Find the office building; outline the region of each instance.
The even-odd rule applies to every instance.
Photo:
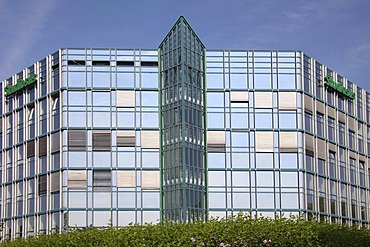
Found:
[[[1,238],[8,239],[32,236],[43,233],[60,232],[75,228],[122,226],[132,223],[158,222],[161,218],[186,222],[214,217],[229,217],[241,212],[273,217],[292,214],[326,221],[369,226],[370,220],[370,93],[303,52],[294,50],[208,50],[184,18],[180,17],[157,49],[125,49],[63,48],[2,81],[0,94],[1,194]]]

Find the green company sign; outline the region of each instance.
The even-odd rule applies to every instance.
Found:
[[[348,98],[355,99],[355,93],[352,91],[344,87],[342,83],[336,82],[329,76],[326,76],[325,79],[326,85],[331,88],[344,95],[348,97]]]
[[[36,79],[36,75],[32,75],[30,76],[24,80],[20,79],[18,79],[16,84],[14,85],[7,85],[4,89],[5,93],[5,97],[8,97],[13,94],[21,90],[30,85],[32,85],[37,81]]]

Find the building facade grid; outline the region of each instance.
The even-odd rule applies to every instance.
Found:
[[[185,140],[185,132],[176,131],[175,104],[165,105],[170,98],[157,81],[161,71],[161,49],[83,49],[63,48],[7,79],[2,81],[0,93],[1,134],[0,199],[1,239],[8,239],[32,236],[43,233],[60,232],[75,228],[122,226],[134,223],[157,222],[161,219],[185,220],[173,208],[179,198],[174,198],[172,206],[164,197],[165,191],[173,191],[172,174],[165,172],[166,147],[171,153],[172,139]],[[197,144],[190,149],[204,152],[204,164],[198,166],[194,155],[188,155],[187,168],[192,167],[185,176],[188,188],[204,193],[204,197],[190,196],[192,202],[189,221],[196,218],[229,217],[241,212],[272,217],[292,214],[321,220],[370,227],[370,93],[366,91],[301,51],[257,50],[198,50],[204,56],[206,85],[201,93],[196,94],[198,88],[194,86],[194,102],[188,102],[189,110],[200,109],[195,102],[198,94],[203,96],[203,110],[202,122],[191,141],[188,133],[186,147]],[[170,155],[175,167],[180,155],[175,152]],[[34,84],[23,86],[32,80],[34,74],[36,79]],[[165,120],[169,131],[163,131]],[[197,65],[193,68],[200,68],[202,61]],[[177,95],[184,97],[183,91]]]

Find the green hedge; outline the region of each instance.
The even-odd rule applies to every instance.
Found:
[[[54,247],[61,246],[177,246],[226,246],[232,246],[236,247],[247,246],[338,246],[370,246],[370,231],[367,229],[362,229],[336,224],[320,223],[315,221],[308,221],[292,217],[288,219],[284,218],[277,219],[273,219],[261,217],[256,219],[241,214],[232,219],[211,220],[205,223],[199,222],[188,224],[175,223],[171,222],[160,223],[156,225],[133,225],[124,228],[92,229],[77,231],[61,234],[43,235],[25,240],[17,240],[4,243],[0,246],[50,246]]]

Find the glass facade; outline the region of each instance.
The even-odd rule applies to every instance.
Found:
[[[160,91],[161,97],[161,142],[162,171],[163,215],[164,219],[187,222],[197,220],[204,220],[206,215],[205,156],[204,96],[205,92],[204,68],[205,62],[205,47],[184,18],[181,16],[159,47],[159,59],[160,63],[159,72]]]
[[[294,214],[326,221],[369,226],[370,220],[370,98],[369,93],[300,51],[210,50],[205,52],[204,47],[184,18],[180,18],[158,49],[61,49],[7,79],[2,81],[0,93],[0,146],[0,197],[1,239],[7,239],[34,236],[42,233],[61,232],[76,228],[122,226],[132,223],[158,222],[161,218],[182,221],[232,216],[240,212],[269,216]],[[326,85],[326,76],[355,93],[355,98],[350,98]],[[22,87],[34,74],[37,83]]]

